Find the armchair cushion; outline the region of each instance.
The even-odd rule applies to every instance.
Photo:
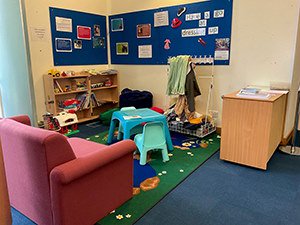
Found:
[[[106,145],[99,144],[94,142],[88,141],[84,139],[78,138],[69,138],[68,141],[77,159],[78,158],[88,155],[92,153],[97,152],[101,149],[107,147]]]

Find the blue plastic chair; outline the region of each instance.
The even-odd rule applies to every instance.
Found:
[[[135,134],[139,134],[143,132],[143,127],[144,126],[141,125],[137,126],[131,129],[130,134],[130,136]],[[121,140],[121,139],[123,135],[123,128],[120,122],[119,126],[117,139],[120,140]],[[132,106],[133,107],[124,107],[119,110],[121,111],[129,111],[136,110],[136,108]]]
[[[146,164],[147,152],[151,150],[156,150],[160,149],[162,152],[162,157],[164,162],[169,161],[168,151],[167,148],[165,134],[164,127],[162,122],[152,122],[145,125],[144,124],[143,133],[141,134],[137,134],[134,139],[140,153],[140,165],[144,165]]]

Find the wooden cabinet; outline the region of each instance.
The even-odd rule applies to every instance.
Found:
[[[222,132],[220,156],[221,159],[245,165],[262,169],[267,169],[267,163],[282,140],[284,124],[287,94],[272,94],[270,98],[265,100],[253,99],[237,97],[236,92],[223,96],[222,128]]]
[[[46,107],[46,111],[56,115],[60,112],[65,110],[63,103],[67,100],[74,99],[82,100],[85,99],[90,99],[85,104],[81,104],[79,108],[76,112],[79,122],[83,122],[94,119],[98,117],[100,113],[117,106],[118,104],[118,98],[119,94],[118,89],[118,83],[117,74],[101,75],[92,75],[83,73],[81,74],[77,74],[73,76],[61,77],[53,77],[49,75],[44,75],[44,86],[46,101],[45,100]]]

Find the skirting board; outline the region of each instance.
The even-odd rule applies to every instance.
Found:
[[[280,145],[286,146],[288,144],[291,139],[293,135],[293,130],[291,130],[288,135],[289,136],[283,137],[282,138]],[[217,127],[216,129],[216,133],[220,135],[221,135],[221,127]]]

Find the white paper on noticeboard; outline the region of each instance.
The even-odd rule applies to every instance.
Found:
[[[65,32],[72,32],[72,19],[60,17],[55,17],[56,25],[56,31]]]
[[[219,51],[215,51],[215,60],[229,60],[229,51],[227,50],[223,50]]]
[[[152,45],[142,45],[138,46],[138,54],[139,58],[152,58]]]
[[[160,12],[154,13],[154,27],[167,26],[169,26],[169,16],[168,11],[164,11]]]

